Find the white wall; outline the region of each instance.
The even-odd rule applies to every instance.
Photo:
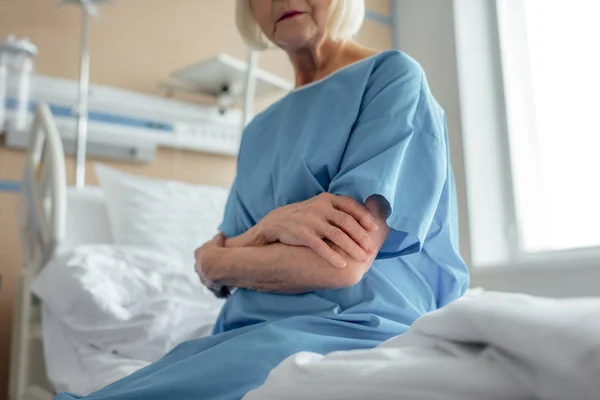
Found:
[[[479,286],[491,290],[526,293],[538,296],[555,297],[559,298],[570,297],[577,297],[600,296],[600,261],[595,265],[589,266],[570,263],[558,266],[548,265],[495,268],[491,269],[483,268],[472,270],[472,286]]]
[[[460,91],[458,60],[464,61],[457,52],[454,6],[455,1],[470,2],[474,5],[493,5],[494,0],[393,0],[398,2],[396,9],[396,18],[399,25],[396,40],[401,49],[418,60],[426,70],[431,87],[436,97],[445,109],[447,114],[453,167],[456,175],[459,206],[461,245],[461,252],[467,263],[471,266],[471,235],[473,231],[469,229],[466,177],[463,136],[463,128],[466,122],[460,114],[472,108],[461,109],[461,101],[468,101],[467,94]],[[523,292],[535,295],[555,297],[591,296],[600,296],[600,260],[584,256],[579,260],[564,258],[555,255],[526,264],[471,269],[472,285],[484,287],[489,290]],[[477,165],[470,168],[481,168]]]
[[[454,35],[453,0],[391,0],[399,2],[395,9],[398,24],[397,31],[400,49],[419,61],[426,71],[429,83],[436,98],[446,111],[450,141],[452,164],[456,179],[460,220],[461,254],[470,265],[470,254],[468,221],[466,197],[465,174],[462,137],[461,133],[462,129],[460,115],[457,64]]]

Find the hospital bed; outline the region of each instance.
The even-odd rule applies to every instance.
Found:
[[[19,212],[25,264],[20,273],[13,325],[13,341],[11,357],[10,384],[9,399],[14,400],[43,400],[52,398],[54,390],[47,377],[43,341],[44,331],[57,339],[57,350],[62,354],[66,363],[71,361],[67,359],[73,352],[63,335],[53,320],[48,327],[42,327],[42,304],[31,292],[31,283],[61,246],[75,246],[80,243],[96,241],[100,243],[110,240],[101,193],[96,187],[79,192],[67,189],[63,145],[49,107],[45,103],[37,107],[28,145]],[[95,219],[88,224],[76,224],[84,215]],[[71,210],[71,218],[67,218],[67,209]]]
[[[49,106],[41,103],[36,110],[26,157],[21,197],[18,210],[25,262],[19,276],[18,290],[13,319],[13,339],[12,343],[9,400],[40,400],[51,399],[56,391],[75,389],[88,390],[107,384],[148,364],[155,355],[144,360],[117,354],[90,346],[77,339],[67,324],[47,307],[47,303],[32,293],[32,286],[41,279],[50,267],[60,261],[62,255],[71,253],[71,249],[79,249],[89,245],[86,256],[92,251],[106,258],[114,247],[107,212],[104,192],[98,187],[87,187],[83,189],[68,187],[66,180],[64,151],[60,135]],[[204,303],[210,306],[205,319],[214,319],[222,300],[211,299]],[[217,204],[225,201],[227,190],[209,188],[216,191]],[[211,332],[209,324],[205,323],[201,328],[201,332],[194,331],[194,337]],[[78,383],[74,386],[66,384],[67,379]],[[196,292],[201,300],[205,292]],[[59,293],[49,293],[50,297],[58,297]],[[195,319],[203,319],[202,314]],[[194,286],[191,290],[200,290]]]
[[[64,153],[61,140],[49,109],[46,105],[40,105],[37,109],[31,131],[30,144],[27,153],[22,197],[18,211],[21,223],[22,242],[26,262],[20,273],[13,325],[9,398],[16,400],[43,400],[51,398],[51,391],[44,370],[40,305],[30,292],[31,281],[49,259],[53,257],[57,247],[65,237],[66,183]]]
[[[491,400],[511,398],[572,399],[598,399],[600,385],[600,299],[549,300],[526,296],[483,292],[460,300],[443,309],[420,318],[407,333],[391,340],[376,349],[335,353],[325,356],[307,353],[299,353],[287,359],[270,374],[265,384],[247,396],[247,400],[278,399],[333,399],[360,400],[375,395],[381,400],[396,399],[400,394],[407,399],[454,399],[473,398]],[[75,380],[90,378],[90,383],[100,387],[152,362],[183,337],[179,337],[146,358],[144,349],[128,349],[133,342],[109,352],[86,344],[63,319],[51,313],[47,303],[65,292],[45,282],[46,295],[36,297],[31,294],[32,288],[52,267],[58,271],[68,263],[57,263],[69,248],[84,248],[68,261],[94,259],[85,245],[94,244],[92,251],[108,260],[99,270],[110,269],[107,274],[116,273],[120,267],[135,268],[135,257],[129,259],[132,263],[117,264],[127,258],[121,252],[116,266],[110,256],[112,243],[105,194],[98,188],[75,190],[67,188],[62,144],[48,107],[42,104],[37,109],[27,154],[22,199],[19,209],[26,260],[20,276],[14,322],[10,391],[10,400],[50,400],[55,391],[70,388],[56,374]],[[211,331],[207,324],[202,331],[188,332],[187,337],[199,337]],[[218,310],[218,304],[212,303],[205,319],[210,321]],[[195,298],[203,293],[190,283],[189,290]],[[145,339],[138,329],[130,335],[135,341]],[[139,264],[146,266],[148,260],[138,253]],[[168,279],[180,279],[185,284],[185,275],[171,275]],[[98,337],[98,332],[83,329],[87,335]],[[169,260],[163,260],[150,268],[158,268]],[[88,385],[85,389],[91,391],[96,387]],[[187,297],[182,304],[190,303]]]

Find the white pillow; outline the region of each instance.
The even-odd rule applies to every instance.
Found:
[[[112,236],[110,230],[110,225],[107,213],[104,194],[100,188],[88,186],[83,189],[71,187],[67,188],[67,205],[68,209],[66,223],[66,237],[61,245],[65,248],[73,248],[79,245],[90,244],[109,244],[113,242]]]
[[[115,244],[125,246],[138,246],[152,248],[179,259],[187,265],[193,265],[194,260],[193,251],[214,236],[223,217],[228,191],[223,188],[210,186],[192,185],[179,182],[152,179],[126,174],[112,168],[96,164],[96,173],[106,198],[106,203],[112,234]]]

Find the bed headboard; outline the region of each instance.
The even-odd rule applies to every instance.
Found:
[[[65,157],[61,139],[49,107],[45,104],[39,104],[36,110],[35,118],[31,129],[23,180],[22,199],[20,203],[20,213],[24,252],[28,266],[39,269],[46,261],[50,259],[65,236],[66,220],[66,184]]]

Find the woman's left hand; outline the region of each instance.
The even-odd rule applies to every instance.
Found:
[[[278,242],[292,246],[304,246],[310,248],[335,267],[344,268],[348,262],[329,243],[333,244],[357,261],[366,262],[378,251],[369,233],[379,229],[372,214],[364,205],[352,198],[328,193],[323,193],[307,200],[287,205],[276,209],[267,214],[253,229],[253,236],[263,242],[270,243]]]
[[[231,288],[229,287],[216,284],[208,279],[206,274],[207,262],[208,261],[206,255],[212,249],[219,248],[223,248],[225,244],[225,237],[223,233],[219,233],[210,241],[206,243],[195,251],[195,269],[202,283],[218,298],[228,298],[231,294]]]

